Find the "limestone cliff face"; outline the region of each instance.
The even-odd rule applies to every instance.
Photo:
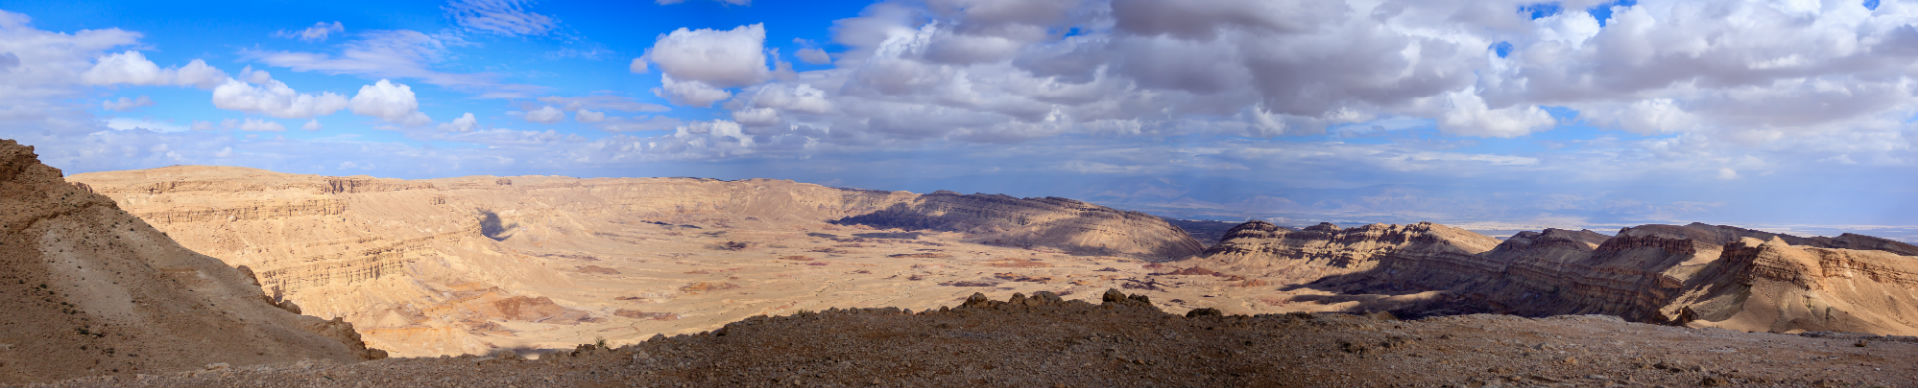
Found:
[[[1064,198],[1018,198],[1002,195],[962,195],[950,192],[936,192],[891,205],[874,212],[838,219],[833,223],[913,230],[924,229],[966,233],[972,241],[993,245],[1058,249],[1075,254],[1136,256],[1153,259],[1181,259],[1201,252],[1203,246],[1183,230],[1158,217],[1136,212],[1122,211]]]
[[[1498,243],[1496,239],[1452,227],[1429,223],[1406,225],[1375,224],[1346,229],[1327,223],[1296,230],[1280,227],[1261,221],[1251,221],[1229,230],[1220,243],[1205,252],[1206,257],[1233,265],[1269,265],[1282,270],[1272,275],[1292,280],[1309,281],[1323,276],[1376,272],[1392,273],[1426,267],[1455,269],[1446,275],[1469,276],[1481,264],[1474,255],[1489,250]]]
[[[289,362],[305,359],[355,360],[377,355],[360,343],[350,325],[297,315],[272,304],[244,272],[180,246],[166,235],[119,208],[115,202],[80,185],[66,183],[60,171],[40,163],[31,148],[0,139],[0,264],[0,310],[0,342],[8,350],[0,353],[0,386],[86,375],[195,369],[210,363],[249,364]]]
[[[1321,275],[1311,285],[1351,294],[1399,294],[1439,290],[1449,296],[1420,305],[1388,307],[1409,315],[1488,312],[1538,316],[1564,314],[1609,314],[1637,321],[1767,331],[1837,330],[1906,335],[1918,334],[1918,257],[1900,255],[1899,243],[1866,236],[1804,238],[1718,225],[1649,225],[1625,228],[1612,238],[1590,231],[1550,230],[1520,233],[1488,250],[1473,250],[1472,239],[1439,239],[1395,230],[1440,230],[1430,226],[1373,226],[1343,230],[1326,224],[1294,232],[1256,221],[1236,229],[1206,256],[1229,262],[1267,262],[1278,272]],[[1882,250],[1840,249],[1829,246],[1874,247]],[[1418,241],[1444,241],[1448,244],[1412,244]]]

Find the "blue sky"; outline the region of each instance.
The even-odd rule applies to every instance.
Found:
[[[1525,1],[1257,1],[1038,0],[566,2],[490,0],[444,2],[241,2],[188,7],[152,2],[36,2],[0,5],[0,128],[0,136],[37,146],[44,159],[70,173],[188,164],[237,165],[297,173],[418,178],[477,175],[769,177],[862,188],[1063,196],[1176,217],[1273,220],[1288,224],[1434,221],[1492,230],[1711,222],[1812,234],[1854,231],[1918,240],[1918,25],[1918,6],[1907,2]]]

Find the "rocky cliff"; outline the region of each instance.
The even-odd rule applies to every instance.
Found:
[[[1097,255],[1123,255],[1165,260],[1185,258],[1201,252],[1203,246],[1183,230],[1158,217],[1136,212],[1122,211],[1064,198],[1018,198],[1002,195],[973,194],[965,195],[943,191],[920,196],[871,212],[831,221],[838,224],[865,225],[874,227],[957,232],[967,234],[970,240],[991,245],[1057,249],[1076,254]]]
[[[188,370],[214,363],[237,365],[288,362],[307,359],[346,361],[383,356],[365,348],[349,324],[294,314],[273,303],[246,272],[180,246],[165,235],[85,186],[67,183],[59,170],[40,163],[30,147],[0,139],[0,264],[0,310],[0,375],[0,386],[86,375]]]
[[[1233,266],[1275,269],[1268,275],[1291,281],[1309,281],[1327,276],[1372,272],[1392,272],[1430,267],[1452,268],[1458,276],[1468,276],[1482,263],[1474,256],[1491,249],[1499,242],[1495,239],[1449,226],[1430,223],[1403,225],[1374,224],[1351,228],[1343,228],[1327,223],[1295,230],[1260,221],[1251,221],[1229,230],[1220,243],[1205,252],[1206,257]]]
[[[1257,222],[1243,225],[1208,253],[1208,258],[1231,263],[1266,263],[1272,272],[1322,274],[1309,286],[1349,294],[1401,295],[1436,291],[1440,296],[1418,302],[1359,307],[1415,315],[1487,312],[1537,316],[1571,314],[1608,314],[1638,321],[1778,332],[1835,330],[1906,335],[1918,334],[1918,258],[1899,254],[1907,247],[1883,239],[1858,235],[1807,238],[1718,225],[1649,225],[1627,228],[1610,237],[1593,232],[1550,229],[1540,232],[1522,232],[1488,250],[1463,249],[1486,239],[1440,239],[1390,231],[1436,229],[1425,224],[1341,229],[1325,224],[1296,232]],[[1419,240],[1448,242],[1444,244],[1407,244]],[[1849,249],[1836,247],[1869,247],[1877,249]]]

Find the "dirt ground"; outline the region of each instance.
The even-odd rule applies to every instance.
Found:
[[[1468,386],[1918,386],[1918,338],[1827,333],[1792,335],[1646,325],[1604,316],[1567,316],[1539,319],[1492,315],[1466,315],[1403,321],[1389,317],[1340,314],[1210,315],[1203,308],[1181,316],[1162,312],[1142,298],[1111,291],[1090,302],[1061,300],[1052,294],[1014,295],[1006,303],[976,296],[958,307],[918,312],[894,309],[827,310],[780,317],[753,317],[710,332],[653,339],[613,349],[588,347],[529,358],[511,355],[392,359],[346,364],[317,362],[233,368],[215,364],[202,371],[157,375],[115,375],[62,381],[52,386],[506,386]]]

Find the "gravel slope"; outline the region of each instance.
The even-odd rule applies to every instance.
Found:
[[[346,364],[322,362],[231,368],[153,376],[133,375],[104,376],[62,381],[55,386],[942,386],[1812,386],[1918,386],[1918,339],[1840,334],[1788,335],[1646,325],[1600,316],[1573,316],[1539,319],[1473,314],[1403,322],[1389,317],[1324,314],[1237,316],[1206,315],[1203,309],[1184,316],[1162,313],[1145,300],[1111,291],[1097,303],[1062,301],[1048,293],[998,302],[979,295],[956,308],[917,312],[888,309],[836,310],[774,318],[754,317],[705,334],[662,337],[612,350],[592,347],[525,360],[510,356],[392,359]]]

